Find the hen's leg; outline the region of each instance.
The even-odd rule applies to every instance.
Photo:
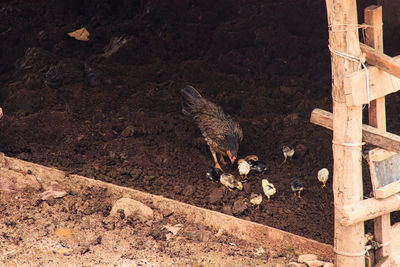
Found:
[[[219,155],[220,160],[221,164],[226,165],[227,163],[224,158],[223,154],[222,153],[218,153]]]
[[[212,147],[210,145],[210,151],[213,157],[215,164],[215,168],[221,170],[223,173],[223,171],[219,163],[218,162],[217,158],[216,153]]]

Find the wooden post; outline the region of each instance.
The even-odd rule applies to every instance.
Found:
[[[368,26],[365,32],[365,36],[366,38],[365,43],[380,52],[383,52],[382,7],[373,5],[366,8],[364,11],[365,22]],[[382,97],[370,102],[369,113],[369,124],[381,130],[386,131],[385,97]],[[392,240],[391,230],[390,213],[388,213],[374,219],[374,226],[375,240],[381,244],[386,244]],[[375,257],[377,261],[386,256],[391,256],[391,245],[387,244],[377,251]],[[380,266],[389,266],[391,261],[387,260]]]
[[[334,244],[335,258],[335,265],[341,267],[356,267],[365,265],[364,228],[364,223],[358,223],[348,226],[343,226],[340,222],[343,215],[344,206],[361,200],[363,195],[361,159],[362,125],[362,106],[348,107],[345,102],[344,76],[357,70],[358,64],[332,52],[331,56],[332,72],[333,121],[333,156],[334,160],[333,177],[333,187],[335,210]],[[326,0],[328,19],[329,31],[329,42],[331,49],[357,57],[361,56],[357,26],[357,11],[356,0]]]

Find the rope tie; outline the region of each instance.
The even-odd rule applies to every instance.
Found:
[[[334,253],[338,254],[339,255],[351,257],[359,257],[364,255],[367,254],[369,255],[369,250],[371,249],[375,249],[375,250],[391,244],[392,242],[392,240],[390,240],[386,242],[382,244],[381,244],[375,241],[373,242],[376,244],[372,245],[369,245],[364,248],[366,248],[365,251],[361,252],[344,252],[334,249]]]
[[[365,62],[365,57],[358,57],[344,53],[335,49],[329,45],[328,46],[331,53],[339,56],[359,64],[359,70],[361,65],[366,72],[366,83],[367,95],[368,107],[370,107],[370,96],[369,73],[366,67]],[[383,24],[372,26],[374,25],[370,25],[363,23],[365,24],[345,24],[331,25],[333,24],[328,25],[328,30],[333,33],[350,31],[362,29],[362,34],[365,42],[365,31],[367,28],[382,27]],[[395,87],[400,89],[400,79],[395,81],[392,76],[392,80]],[[341,101],[334,100],[333,100],[337,102]]]
[[[362,146],[366,144],[365,142],[357,143],[351,143],[341,142],[337,142],[333,140],[332,143],[334,145],[346,146],[351,147],[358,147]],[[400,201],[400,197],[399,195],[399,199]]]
[[[359,66],[362,66],[366,73],[366,84],[367,96],[368,106],[370,106],[370,93],[369,76],[369,72],[365,64],[366,60],[365,57],[358,57],[339,51],[328,45],[328,47],[331,53],[344,58],[348,60],[352,61],[359,64]]]

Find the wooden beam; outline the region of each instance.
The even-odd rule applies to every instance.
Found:
[[[382,148],[393,152],[400,153],[400,136],[384,131],[378,129],[369,125],[363,124],[362,127],[362,135],[363,141],[368,143]],[[310,122],[315,124],[326,128],[332,130],[333,128],[333,116],[330,112],[320,109],[314,109],[311,114]]]
[[[368,45],[361,43],[360,42],[360,47],[361,51],[365,54],[367,63],[376,66],[386,72],[396,77],[400,78],[400,64],[393,58],[373,48]]]
[[[370,26],[365,31],[366,40],[365,40],[366,44],[374,48],[374,51],[382,55],[383,55],[383,33],[382,7],[380,6],[373,5],[365,8],[364,13],[365,23]],[[383,96],[371,101],[369,108],[369,124],[381,130],[386,131],[385,97]],[[392,239],[390,213],[387,213],[374,219],[374,234],[376,241],[382,244],[389,243]],[[393,183],[375,190],[375,198],[380,198],[389,196],[400,191],[398,190],[400,183]],[[391,245],[388,245],[381,248],[376,251],[376,260],[378,261],[385,257],[391,257]],[[367,62],[372,64],[373,60],[366,52]],[[391,261],[387,261],[381,265],[383,267],[389,267]],[[397,64],[394,59],[390,58],[390,61],[395,63],[399,68],[399,75],[400,73],[400,64]],[[380,65],[377,65],[382,69],[388,71]],[[392,66],[389,66],[390,71],[392,71]]]
[[[358,223],[373,219],[379,216],[390,213],[395,211],[400,210],[400,195],[399,193],[384,199],[379,199],[371,198],[352,203],[344,206],[342,217],[340,219],[340,223],[345,226],[347,226]]]
[[[397,92],[400,88],[400,79],[374,66],[368,66],[369,86],[369,100],[371,101],[387,95],[391,93]],[[345,77],[345,101],[348,106],[355,106],[359,105],[368,104],[368,93],[366,82],[366,70],[360,70],[350,74]],[[394,59],[395,61],[400,63],[400,56],[396,56]]]
[[[397,181],[382,187],[375,190],[375,198],[378,199],[383,199],[396,193],[400,192],[400,180],[398,181]],[[389,218],[390,220],[390,217]],[[389,225],[390,227],[390,224]]]
[[[344,77],[349,74],[357,70],[358,64],[343,57],[335,53],[331,53],[333,112],[333,182],[334,206],[334,240],[335,262],[336,266],[365,266],[365,259],[364,255],[356,256],[349,256],[352,254],[358,254],[365,250],[364,243],[364,223],[360,223],[347,226],[340,225],[340,220],[344,205],[361,200],[363,196],[362,174],[361,161],[361,146],[348,146],[342,144],[359,144],[362,140],[362,106],[348,107],[345,102],[345,90]],[[326,0],[329,30],[329,46],[333,49],[351,55],[360,55],[358,30],[351,25],[358,25],[356,0]]]

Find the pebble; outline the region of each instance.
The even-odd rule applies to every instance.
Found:
[[[118,210],[123,210],[126,217],[130,216],[134,216],[140,220],[138,221],[145,222],[150,222],[152,221],[154,217],[154,213],[152,209],[146,205],[140,202],[130,198],[122,198],[118,200],[117,200],[115,204],[113,206],[111,210],[110,215],[114,215],[119,216]]]
[[[121,136],[124,137],[130,137],[134,135],[137,131],[135,127],[131,125],[127,126],[121,133]]]
[[[239,199],[235,201],[232,208],[232,212],[234,215],[238,215],[244,212],[248,207],[248,206],[243,199]]]
[[[304,255],[300,255],[298,258],[298,262],[303,263],[305,263],[311,261],[317,260],[317,256],[313,254],[302,254]]]
[[[333,267],[334,265],[333,263],[327,262],[325,262],[320,260],[319,261],[317,256],[313,254],[304,254],[299,256],[297,262],[293,262],[289,263],[289,266],[294,267]]]
[[[295,262],[290,262],[288,265],[288,267],[308,267],[307,264]]]
[[[220,188],[214,188],[209,195],[209,203],[211,204],[215,204],[221,201],[223,197],[224,194],[222,189]]]

